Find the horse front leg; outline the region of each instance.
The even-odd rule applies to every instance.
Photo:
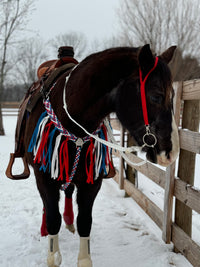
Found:
[[[90,234],[92,223],[92,209],[94,201],[101,186],[102,181],[103,180],[99,179],[98,180],[93,183],[95,184],[85,184],[79,188],[78,187],[77,198],[78,210],[77,223],[77,227],[80,238],[80,242],[78,258],[78,267],[92,267],[92,262],[90,254]]]
[[[58,234],[60,229],[61,223],[61,216],[59,210],[59,196],[60,184],[56,181],[55,181],[43,173],[35,169],[35,173],[37,184],[38,189],[40,193],[42,199],[46,214],[46,225],[48,234],[48,252],[47,263],[48,267],[59,267],[61,264],[62,258],[60,252],[59,245],[59,241]]]

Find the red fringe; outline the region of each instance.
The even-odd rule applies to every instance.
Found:
[[[57,180],[59,180],[63,181],[64,177],[63,176],[65,172],[66,176],[66,182],[69,182],[69,165],[68,148],[68,137],[66,140],[62,142],[62,144],[60,148],[59,158],[60,174]]]
[[[52,121],[50,122],[45,126],[42,136],[39,148],[35,157],[34,162],[35,163],[40,163],[42,159],[42,162],[45,166],[46,163],[45,162],[45,156],[43,157],[44,150],[46,155],[47,150],[47,142],[51,126],[52,126],[53,122]]]
[[[87,151],[86,156],[86,160],[85,164],[87,177],[87,183],[91,183],[92,184],[94,183],[93,178],[94,161],[93,154],[94,149],[94,145],[91,137],[90,142],[90,144]],[[87,163],[88,153],[89,155],[90,162],[89,165],[89,171],[88,168]]]

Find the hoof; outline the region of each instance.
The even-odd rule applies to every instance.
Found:
[[[48,267],[58,267],[60,266],[62,261],[62,257],[59,251],[58,251],[54,253],[48,253],[47,263]]]
[[[78,260],[78,264],[77,267],[92,267],[92,262],[90,258],[84,258],[86,259],[82,259]]]
[[[74,234],[75,232],[75,228],[73,224],[68,225],[67,223],[66,225],[66,229],[67,229]]]

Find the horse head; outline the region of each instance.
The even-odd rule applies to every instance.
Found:
[[[172,58],[175,48],[176,47],[171,47],[162,54],[156,58],[151,51],[149,45],[144,45],[138,52],[137,60],[139,69],[138,74],[133,74],[121,81],[117,89],[115,102],[116,104],[116,112],[119,119],[123,125],[130,133],[134,138],[136,142],[146,154],[147,159],[154,163],[157,163],[163,166],[167,166],[176,160],[179,150],[179,145],[178,130],[174,119],[173,110],[173,91],[171,74],[167,64],[169,63]],[[142,85],[144,91],[142,97]]]

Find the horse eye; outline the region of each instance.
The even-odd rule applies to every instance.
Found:
[[[159,95],[152,95],[154,96],[150,96],[150,99],[153,103],[158,104],[162,104],[163,100],[163,96]]]

